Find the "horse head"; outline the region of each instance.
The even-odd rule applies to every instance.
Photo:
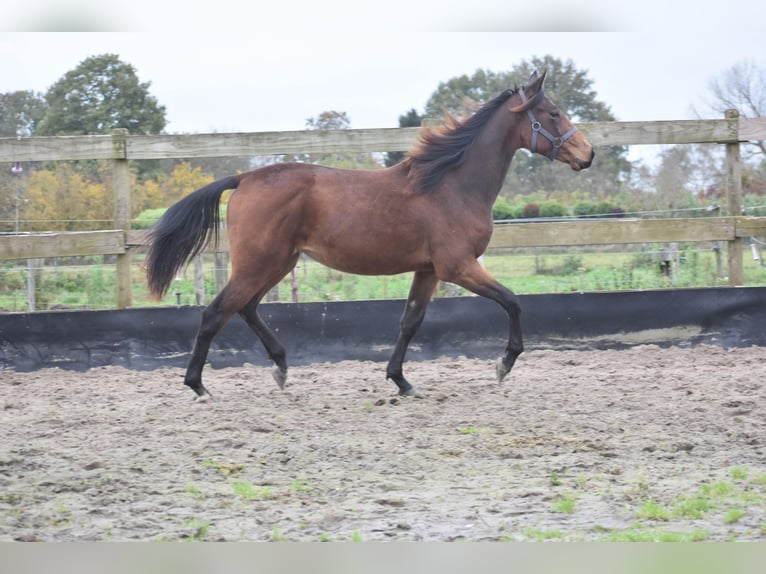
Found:
[[[545,71],[539,76],[535,70],[530,77],[528,82],[517,91],[522,102],[509,108],[512,113],[526,114],[529,120],[528,128],[521,130],[521,145],[532,152],[546,156],[550,161],[557,160],[567,164],[576,171],[590,167],[595,154],[591,145],[582,134],[572,124],[563,112],[545,96],[543,88],[547,72]]]

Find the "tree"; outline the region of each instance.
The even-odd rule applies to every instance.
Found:
[[[284,161],[297,161],[341,168],[368,169],[379,168],[380,164],[368,153],[325,153],[321,154],[302,154],[284,157]],[[322,112],[317,117],[306,119],[306,129],[311,130],[325,131],[350,129],[351,125],[347,113],[332,110]]]
[[[407,127],[418,127],[422,125],[423,117],[413,108],[406,113],[398,117],[398,124],[400,128]],[[386,167],[390,167],[404,160],[406,153],[399,151],[395,152],[387,152],[385,158],[385,163]]]
[[[46,109],[46,102],[41,94],[30,91],[17,91],[0,94],[0,137],[30,136],[35,134],[37,125],[44,116]]]
[[[165,109],[149,92],[150,82],[141,83],[133,66],[122,61],[114,54],[105,54],[87,58],[52,85],[45,95],[47,108],[44,116],[37,126],[35,135],[86,135],[109,134],[116,128],[125,128],[133,135],[160,134],[166,126]],[[135,162],[139,180],[155,177],[162,171],[158,160],[142,160]],[[103,171],[95,160],[85,160],[78,165],[78,169],[86,176],[97,181],[96,176]]]
[[[426,104],[425,113],[431,123],[446,113],[459,116],[472,112],[475,107],[495,96],[508,87],[521,86],[526,82],[533,71],[548,70],[545,88],[546,93],[573,122],[611,121],[615,119],[608,106],[598,100],[587,72],[577,69],[571,60],[563,61],[548,55],[541,58],[537,57],[522,62],[507,72],[496,72],[480,69],[470,76],[463,75],[441,83]],[[560,164],[551,164],[543,157],[522,152],[516,155],[506,182],[507,188],[515,194],[532,194],[542,190],[548,193],[586,191],[595,198],[616,194],[630,176],[631,164],[626,158],[627,148],[623,146],[599,148],[594,166],[583,172],[572,174],[567,167]]]
[[[29,221],[26,229],[35,231],[46,230],[90,230],[107,228],[113,216],[113,194],[109,191],[110,187],[103,184],[90,181],[73,169],[71,163],[59,162],[53,170],[44,169],[35,171],[29,175],[27,183],[27,201],[24,211],[24,219]]]
[[[87,58],[52,85],[45,96],[48,108],[38,127],[36,135],[80,135],[107,134],[116,128],[127,128],[131,134],[145,135],[161,133],[166,126],[165,109],[149,92],[150,82],[140,83],[133,66],[122,61],[114,54],[105,54]]]
[[[744,60],[735,64],[726,70],[718,77],[710,81],[708,88],[710,92],[704,105],[711,112],[719,117],[723,116],[728,109],[736,109],[742,117],[750,118],[766,116],[766,67],[760,67],[752,61]],[[759,155],[766,156],[766,142],[762,141],[749,142],[751,150]]]
[[[189,162],[183,162],[175,166],[169,178],[165,179],[160,185],[160,194],[164,205],[152,205],[149,207],[168,207],[194,191],[212,182],[213,178],[203,172],[200,167],[192,168]]]

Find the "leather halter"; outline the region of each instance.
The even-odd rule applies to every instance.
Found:
[[[545,129],[542,125],[536,118],[532,110],[533,105],[530,105],[526,110],[532,126],[531,152],[536,153],[538,132],[551,142],[552,146],[551,152],[547,158],[552,162],[555,158],[559,149],[563,143],[574,135],[578,130],[574,126],[562,136],[555,136]],[[532,103],[536,104],[535,100],[539,101],[542,97],[543,93],[541,89],[532,99]],[[519,94],[523,103],[526,105],[527,101],[523,88],[519,90]]]

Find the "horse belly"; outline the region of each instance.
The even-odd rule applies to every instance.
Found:
[[[301,250],[314,259],[327,266],[343,272],[362,275],[392,275],[430,267],[430,259],[424,244],[415,237],[406,237],[410,234],[397,234],[387,231],[381,232],[369,228],[352,235],[347,235],[336,229],[314,235]]]

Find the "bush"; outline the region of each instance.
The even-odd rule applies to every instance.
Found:
[[[611,202],[605,201],[597,202],[587,201],[583,201],[575,204],[573,211],[574,215],[578,217],[587,217],[591,218],[596,217],[623,217],[625,212],[623,208],[614,206]]]
[[[545,201],[540,207],[539,213],[540,217],[545,217],[549,218],[562,217],[568,215],[566,208],[563,205],[556,201]]]
[[[514,205],[512,204],[506,199],[502,197],[498,197],[493,206],[493,219],[497,220],[514,219]]]
[[[522,217],[526,219],[535,218],[540,217],[540,206],[535,203],[529,203],[524,206],[522,213]]]
[[[580,217],[591,217],[597,214],[598,206],[595,202],[587,201],[583,201],[578,203],[574,206],[573,212],[575,216]]]
[[[137,218],[133,221],[132,226],[133,229],[149,229],[159,220],[166,210],[166,208],[156,208],[145,210],[139,214]]]
[[[610,217],[619,218],[620,218],[624,217],[625,213],[625,209],[621,207],[617,206],[618,207],[613,207],[610,212]]]

